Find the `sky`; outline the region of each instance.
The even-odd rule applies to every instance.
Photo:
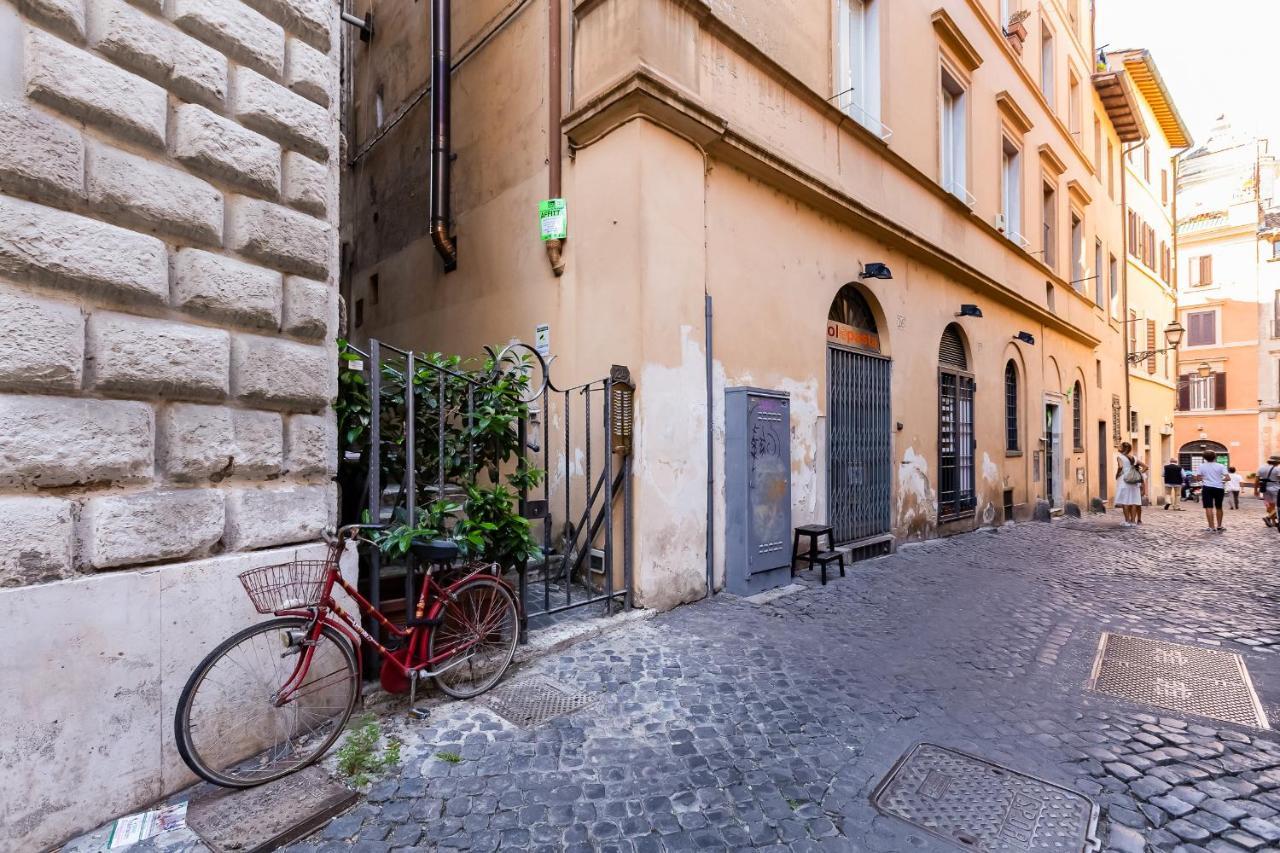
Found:
[[[1271,151],[1280,150],[1280,0],[1096,0],[1096,33],[1099,47],[1106,45],[1108,49],[1145,48],[1149,50],[1196,145],[1205,140],[1218,115],[1224,113],[1236,128],[1271,138]]]

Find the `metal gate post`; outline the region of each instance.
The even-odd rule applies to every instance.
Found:
[[[519,610],[519,642],[526,645],[528,641],[528,622],[525,603],[527,599],[528,585],[528,561],[526,557],[520,561],[518,566]],[[527,434],[527,428],[526,419],[522,417],[517,420],[517,439],[522,457],[526,448]],[[527,483],[522,482],[518,500],[519,516],[527,518],[528,510],[528,496]]]
[[[368,498],[369,524],[379,524],[381,519],[381,441],[380,428],[381,406],[381,342],[371,338],[369,351],[370,401],[371,409],[369,451],[369,493]],[[380,548],[370,548],[370,576],[369,601],[375,610],[381,610],[381,557]],[[374,640],[381,642],[382,636],[381,625],[375,620],[366,620]],[[371,664],[376,661],[376,653],[366,647],[366,657]]]
[[[613,577],[613,508],[614,499],[613,478],[613,431],[612,426],[613,404],[613,381],[612,376],[604,383],[604,406],[603,410],[604,432],[604,456],[605,542],[604,562],[606,599],[604,603],[605,615],[609,615],[612,609]],[[586,545],[590,549],[590,539]],[[588,565],[590,565],[590,557],[588,553]]]

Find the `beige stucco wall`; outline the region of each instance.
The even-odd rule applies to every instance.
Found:
[[[1045,488],[1032,474],[1047,399],[1063,406],[1065,499],[1083,503],[1100,492],[1098,422],[1111,423],[1113,396],[1124,399],[1120,323],[1069,280],[1069,204],[1084,215],[1087,247],[1096,235],[1121,256],[1120,206],[1106,195],[1104,167],[1067,132],[1067,64],[1082,76],[1083,126],[1097,114],[1115,153],[1121,146],[1082,69],[1092,68],[1088,21],[1073,35],[1058,5],[1045,7],[1061,51],[1052,109],[1038,91],[1038,29],[1020,57],[1007,47],[993,19],[997,2],[942,4],[981,62],[969,73],[969,208],[938,186],[936,80],[943,54],[961,63],[930,17],[938,6],[922,2],[883,4],[882,38],[913,50],[883,51],[883,121],[895,131],[887,144],[830,105],[833,55],[829,4],[605,0],[566,7],[565,40],[575,15],[572,60],[566,59],[564,190],[570,212],[565,275],[553,277],[536,235],[535,203],[545,195],[545,75],[546,3],[530,3],[488,36],[498,13],[455,20],[454,46],[488,40],[454,72],[454,127],[471,127],[455,165],[454,208],[460,251],[458,271],[444,275],[425,233],[425,109],[415,108],[351,170],[352,204],[344,221],[351,301],[365,300],[357,341],[372,334],[402,345],[475,354],[482,344],[532,336],[535,324],[550,323],[555,379],[561,386],[603,375],[609,363],[627,363],[638,383],[636,461],[637,583],[641,603],[663,607],[701,594],[705,549],[706,408],[704,292],[714,301],[713,406],[716,554],[723,555],[723,392],[726,385],[772,386],[792,394],[792,517],[797,523],[826,517],[826,359],[823,326],[833,295],[869,261],[887,262],[895,278],[868,284],[887,353],[893,357],[894,483],[894,532],[903,540],[1001,520],[1004,488],[1012,489],[1019,513],[1028,513]],[[979,503],[974,517],[939,529],[936,521],[937,345],[962,302],[978,303],[985,317],[963,319],[978,387],[976,468]],[[1001,126],[1024,148],[1023,233],[1037,237],[1023,250],[998,232]],[[1011,357],[1021,370],[1022,456],[1005,453],[1002,415],[1004,363]],[[1055,181],[1059,208],[1055,268],[1041,263],[1039,192],[1045,175]],[[356,89],[363,73],[418,75],[397,91],[413,92],[425,84],[425,69],[413,62],[401,69],[374,47],[356,47]],[[1078,380],[1084,392],[1083,452],[1073,452],[1066,395]],[[487,97],[500,67],[515,89],[510,100],[496,106]],[[379,276],[379,304],[370,305],[369,276]],[[381,201],[410,191],[414,207]],[[1020,330],[1034,334],[1035,346],[1013,342]],[[411,24],[425,33],[425,9]],[[1016,112],[997,106],[1001,92]],[[1013,130],[1024,115],[1031,129]]]

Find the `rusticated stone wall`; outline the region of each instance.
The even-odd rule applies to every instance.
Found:
[[[334,282],[337,144],[337,6],[327,0],[33,0],[0,0],[0,329],[0,518],[22,523],[0,525],[0,588],[314,539],[330,515],[336,448],[329,406],[335,390],[335,363],[330,342],[337,314]]]
[[[257,618],[235,575],[258,565],[324,556],[317,535],[333,516],[336,439],[331,403],[336,390],[338,104],[339,0],[0,0],[0,621],[12,645],[0,661],[0,850],[43,850],[192,782],[173,747],[172,720],[178,694],[192,668],[217,642]]]

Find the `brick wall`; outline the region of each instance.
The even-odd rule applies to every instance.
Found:
[[[337,4],[329,0],[0,0],[0,387],[0,551],[0,587],[15,587],[314,539],[331,514],[336,448],[331,410],[337,364],[330,343],[336,322]]]

